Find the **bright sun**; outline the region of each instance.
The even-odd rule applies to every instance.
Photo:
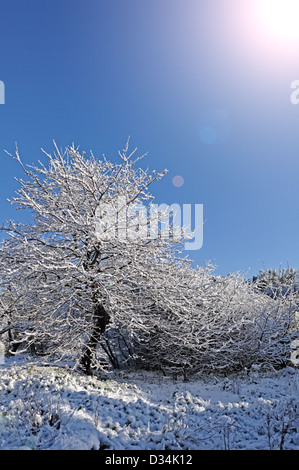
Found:
[[[299,0],[260,0],[260,4],[262,20],[268,30],[283,40],[299,40]]]

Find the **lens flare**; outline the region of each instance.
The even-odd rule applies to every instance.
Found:
[[[184,178],[180,175],[175,176],[172,180],[172,182],[175,187],[179,187],[183,186],[184,182]]]

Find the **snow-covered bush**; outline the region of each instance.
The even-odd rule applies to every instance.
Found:
[[[179,291],[176,295],[178,300],[176,305],[169,303],[167,311],[157,303],[152,316],[147,320],[154,325],[144,335],[145,350],[143,352],[143,361],[151,367],[159,367],[165,370],[181,371],[186,374],[202,370],[226,372],[248,368],[253,364],[262,364],[267,367],[278,367],[288,363],[290,352],[290,327],[294,314],[294,303],[290,302],[290,298],[273,299],[266,295],[256,293],[252,287],[242,276],[234,275],[215,277],[205,268],[192,269],[188,268],[179,284],[175,284],[179,276],[173,272],[173,285],[180,285]],[[144,324],[148,318],[144,318]]]

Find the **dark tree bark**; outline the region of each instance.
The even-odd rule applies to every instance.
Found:
[[[100,340],[101,336],[104,332],[106,327],[109,322],[109,316],[102,304],[95,305],[94,314],[94,325],[93,330],[86,346],[84,349],[80,362],[81,365],[86,374],[91,374],[91,366],[93,357],[95,353],[96,348]]]

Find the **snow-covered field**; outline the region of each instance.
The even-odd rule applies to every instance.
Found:
[[[278,372],[264,373],[255,369],[228,377],[198,376],[187,382],[165,377],[157,373],[141,372],[116,372],[89,377],[68,369],[51,365],[43,366],[21,360],[17,361],[8,360],[0,367],[0,449],[59,449],[76,450],[87,449],[128,450],[219,450],[223,449],[238,450],[261,450],[274,449],[299,450],[299,370],[291,367]]]

